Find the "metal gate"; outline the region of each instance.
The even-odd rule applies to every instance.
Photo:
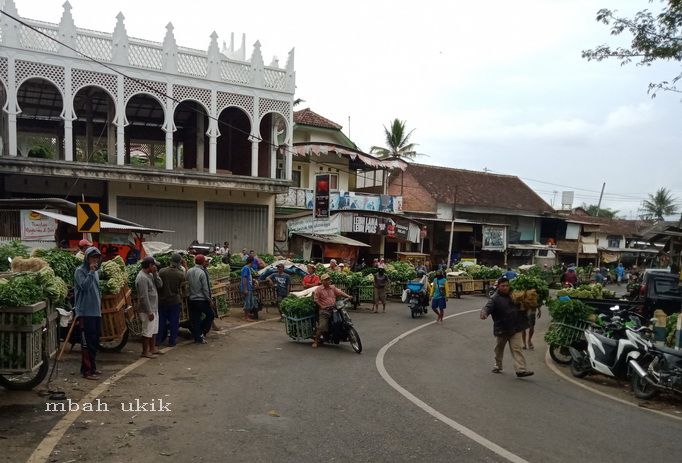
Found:
[[[121,197],[117,197],[117,217],[135,222],[148,227],[174,231],[174,233],[165,233],[154,235],[149,239],[155,241],[160,241],[172,244],[176,249],[186,249],[193,240],[197,239],[197,204],[193,201],[183,201]]]
[[[230,244],[231,252],[237,252],[244,248],[253,249],[261,253],[267,251],[268,239],[269,234],[274,232],[268,228],[268,206],[216,203],[205,203],[205,236],[207,242],[222,243],[227,240]]]

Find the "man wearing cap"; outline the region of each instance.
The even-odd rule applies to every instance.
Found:
[[[96,380],[101,373],[96,368],[96,358],[101,328],[101,299],[98,270],[101,259],[101,252],[96,247],[88,247],[84,254],[84,262],[74,271],[74,294],[75,298],[74,309],[80,329],[82,354],[81,373],[85,379]]]
[[[324,274],[321,278],[322,285],[317,287],[313,294],[314,301],[319,309],[319,322],[313,342],[312,347],[317,349],[320,334],[327,332],[329,328],[329,321],[332,315],[332,311],[336,304],[336,299],[338,296],[350,299],[351,297],[331,284],[330,274]]]
[[[291,279],[289,275],[284,272],[284,264],[278,263],[276,266],[277,272],[267,277],[268,282],[275,285],[275,289],[277,301],[277,307],[280,315],[280,319],[284,321],[281,310],[280,305],[282,299],[288,296],[289,292],[289,288],[291,283]]]
[[[155,338],[159,328],[158,309],[158,304],[159,300],[157,288],[162,288],[163,283],[158,274],[158,269],[159,263],[151,256],[146,256],[141,263],[141,269],[136,278],[135,282],[138,298],[138,305],[137,307],[138,315],[142,324],[142,352],[141,357],[152,358],[156,358],[156,354],[163,354],[156,349]]]
[[[86,239],[81,239],[78,244],[79,250],[75,257],[82,261],[84,260],[85,252],[88,248],[93,246],[92,242]]]
[[[182,265],[183,260],[181,254],[173,253],[170,259],[170,265],[160,270],[159,275],[163,283],[159,296],[159,329],[157,339],[157,346],[162,344],[165,340],[170,330],[169,343],[171,347],[176,345],[178,335],[180,315],[182,303],[182,288],[186,280]]]
[[[494,335],[496,339],[496,344],[494,349],[495,357],[495,363],[492,373],[502,373],[503,369],[502,362],[505,348],[508,343],[514,362],[514,367],[517,377],[523,377],[532,376],[534,373],[526,368],[526,361],[522,352],[522,332],[529,327],[527,318],[518,305],[514,304],[510,296],[510,287],[508,278],[502,277],[497,280],[497,290],[480,313],[480,317],[483,321],[491,314],[494,322]]]
[[[334,272],[339,271],[338,264],[336,259],[331,259],[330,262],[329,271]]]
[[[191,330],[196,344],[207,344],[204,335],[209,332],[215,316],[212,306],[213,302],[211,293],[208,273],[206,269],[208,266],[209,260],[203,255],[197,255],[195,258],[195,266],[190,269],[187,273],[187,280],[189,284],[189,296],[188,301],[191,326]]]
[[[311,262],[307,266],[308,275],[304,276],[302,283],[303,283],[304,289],[306,289],[320,285],[320,277],[316,273],[316,265]]]

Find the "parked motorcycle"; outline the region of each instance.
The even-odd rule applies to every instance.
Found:
[[[650,329],[645,327],[631,328],[618,316],[614,316],[609,322],[604,324],[604,329],[616,339],[607,336],[588,329],[582,331],[585,337],[586,349],[580,350],[572,346],[568,348],[572,357],[571,366],[571,372],[576,377],[582,378],[590,374],[599,373],[615,378],[624,379],[630,377],[630,360],[636,360],[647,350],[649,343],[640,333]],[[614,307],[611,311],[618,312],[620,308]]]
[[[347,308],[351,307],[350,301],[346,300],[337,301],[336,307],[332,307],[332,316],[330,320],[328,332],[321,334],[318,343],[337,344],[341,342],[349,342],[354,351],[359,354],[362,352],[362,344],[359,335],[353,325],[350,316],[348,315]]]
[[[682,351],[656,345],[647,339],[647,348],[643,355],[637,359],[630,360],[629,365],[635,373],[631,378],[631,384],[635,396],[641,399],[651,399],[662,391],[674,392],[682,395]]]
[[[411,318],[416,318],[428,313],[428,296],[422,293],[423,285],[419,283],[408,282],[407,286],[408,296],[407,301],[411,314]]]

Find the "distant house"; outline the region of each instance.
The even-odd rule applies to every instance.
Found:
[[[386,246],[395,250],[400,246],[418,245],[421,239],[421,223],[402,214],[402,196],[381,194],[383,180],[389,171],[399,171],[407,165],[401,160],[383,160],[362,151],[342,132],[342,126],[307,108],[294,113],[293,141],[292,184],[287,193],[276,196],[275,248],[278,253],[300,255],[305,259],[326,260],[334,258],[351,262],[361,258],[368,259],[385,255]],[[329,175],[329,219],[313,219],[312,213],[316,180],[319,175]],[[358,181],[363,186],[379,187],[379,191],[358,191]]]
[[[561,260],[567,263],[575,263],[579,265],[607,265],[622,262],[626,265],[634,265],[643,264],[652,260],[659,251],[652,248],[637,246],[647,229],[651,228],[651,222],[639,220],[612,219],[603,217],[596,217],[589,215],[583,208],[576,208],[571,211],[559,213],[566,220],[559,227],[557,234],[558,238],[557,243],[558,252]]]
[[[517,265],[529,263],[554,263],[553,244],[557,237],[553,234],[555,217],[553,208],[521,180],[515,176],[410,163],[406,170],[392,175],[388,188],[388,194],[403,196],[404,215],[420,220],[427,224],[424,252],[430,253],[436,262],[447,261],[451,226],[454,212],[454,220],[452,255],[453,259],[474,258],[480,263]]]

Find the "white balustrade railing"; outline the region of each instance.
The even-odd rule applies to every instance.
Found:
[[[218,53],[217,34],[211,35],[211,44],[208,51],[199,50],[177,46],[174,38],[172,25],[168,26],[164,43],[129,37],[126,33],[122,14],[117,17],[118,21],[114,33],[101,32],[75,26],[71,14],[71,6],[66,2],[62,22],[58,24],[22,18],[28,24],[44,34],[23,25],[18,28],[10,17],[0,18],[0,44],[7,43],[17,44],[20,48],[59,55],[62,47],[54,39],[59,39],[61,33],[66,33],[66,37],[74,37],[73,41],[66,44],[74,47],[79,53],[103,62],[128,65],[149,70],[163,71],[176,70],[169,66],[168,56],[177,55],[177,73],[203,79],[213,75],[227,83],[260,87],[269,90],[294,93],[293,50],[289,53],[289,59],[284,69],[274,66],[264,66],[259,41],[254,44],[253,54],[249,60],[240,61],[242,58]],[[127,56],[123,62],[119,62],[120,56],[114,53],[114,43],[126,44]],[[6,1],[4,7],[6,11],[17,11],[12,2]],[[212,61],[217,67],[213,73],[210,68]],[[16,39],[9,35],[17,35]]]

